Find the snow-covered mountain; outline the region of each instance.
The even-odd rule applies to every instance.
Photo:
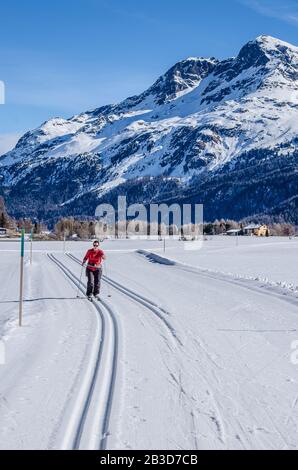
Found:
[[[287,219],[298,223],[297,201],[298,197],[297,165],[298,155],[298,48],[282,41],[266,36],[261,36],[245,45],[237,57],[221,61],[215,59],[190,58],[178,63],[141,95],[129,98],[118,104],[105,106],[67,119],[51,119],[38,128],[25,134],[13,150],[0,158],[0,186],[10,209],[16,215],[27,215],[48,219],[64,214],[81,215],[93,215],[95,206],[102,200],[111,202],[119,194],[127,194],[129,201],[178,201],[205,203],[205,218],[226,217],[240,218],[265,213],[278,215],[285,214]]]

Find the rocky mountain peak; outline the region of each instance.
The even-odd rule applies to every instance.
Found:
[[[276,64],[278,63],[287,64],[295,62],[297,63],[298,59],[298,48],[288,43],[273,37],[264,35],[258,37],[254,40],[247,43],[241,50],[237,58],[237,62],[244,64],[248,68],[253,66],[256,67],[263,66],[270,62]]]
[[[268,36],[261,36],[243,46],[237,57],[221,61],[192,57],[176,63],[149,88],[140,95],[75,116],[67,120],[56,118],[50,120],[21,138],[15,149],[0,158],[0,193],[6,194],[9,208],[22,215],[25,208],[32,207],[32,216],[43,216],[50,211],[54,218],[58,214],[90,214],[90,207],[120,191],[129,192],[135,201],[150,199],[155,184],[159,185],[158,201],[163,201],[163,191],[167,194],[172,191],[174,199],[188,197],[190,185],[198,201],[205,203],[210,217],[240,217],[267,210],[297,195],[296,171],[298,154],[297,147],[298,123],[297,119],[298,97],[298,48]],[[239,188],[247,188],[242,195],[238,193]],[[143,181],[148,182],[152,179],[152,186],[148,187]],[[24,203],[24,186],[28,200]],[[226,209],[221,205],[226,198]],[[284,181],[280,187],[276,181]]]
[[[163,104],[167,101],[171,101],[177,97],[177,95],[190,90],[199,85],[199,83],[213,71],[218,61],[214,58],[207,59],[203,58],[194,58],[190,57],[177,63],[158,79],[148,91],[148,93],[155,95],[157,104]]]

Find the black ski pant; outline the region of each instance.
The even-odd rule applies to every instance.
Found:
[[[93,271],[87,268],[86,271],[86,275],[88,279],[87,288],[87,296],[89,296],[93,294],[95,296],[99,294],[100,292],[100,286],[102,274],[102,269],[101,267]]]

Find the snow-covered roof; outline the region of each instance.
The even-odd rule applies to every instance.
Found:
[[[247,226],[243,229],[246,230],[251,230],[258,229],[262,226],[259,224],[260,225],[253,224],[251,224]]]

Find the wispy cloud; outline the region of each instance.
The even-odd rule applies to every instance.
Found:
[[[297,0],[237,0],[241,3],[253,9],[259,13],[263,15],[279,19],[286,22],[298,25],[298,4]]]
[[[162,23],[160,19],[151,15],[140,10],[140,7],[138,10],[130,8],[129,8],[127,4],[124,5],[124,7],[115,6],[111,5],[110,0],[109,2],[105,0],[101,0],[100,4],[104,9],[109,11],[114,14],[117,15],[124,17],[133,19],[137,21],[140,21],[150,23],[154,25],[157,25]]]

